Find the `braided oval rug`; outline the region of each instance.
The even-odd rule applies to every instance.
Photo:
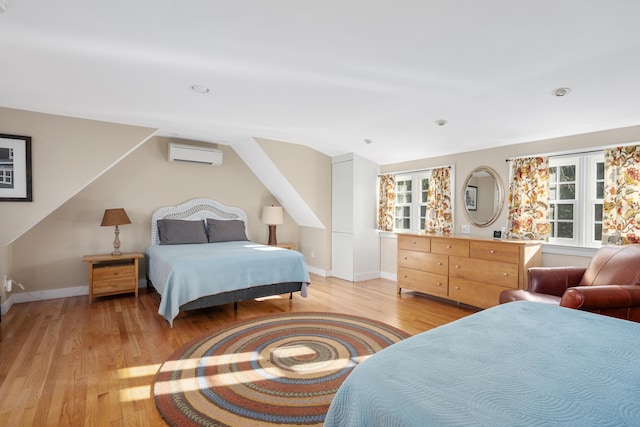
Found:
[[[172,426],[261,426],[322,425],[332,399],[342,382],[356,365],[381,349],[410,336],[401,330],[377,321],[345,314],[308,312],[280,314],[238,322],[187,343],[177,350],[160,368],[155,380],[153,391],[156,404],[165,421]]]

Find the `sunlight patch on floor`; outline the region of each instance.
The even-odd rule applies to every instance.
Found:
[[[126,368],[118,369],[118,377],[122,379],[131,378],[135,378],[147,376],[152,376],[156,374],[160,368],[161,364],[155,364],[151,365],[145,365],[137,366]]]

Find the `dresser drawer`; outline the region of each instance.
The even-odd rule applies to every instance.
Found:
[[[398,288],[405,288],[420,292],[442,297],[447,297],[448,291],[448,277],[445,275],[441,275],[405,268],[399,268],[398,273]]]
[[[448,257],[445,255],[434,254],[422,252],[406,250],[399,250],[398,255],[398,266],[403,267],[444,275],[448,275]]]
[[[510,263],[487,261],[480,259],[457,257],[450,257],[449,264],[449,276],[461,278],[483,283],[496,285],[518,289],[518,265]]]
[[[442,238],[432,238],[431,245],[431,252],[441,254],[448,255],[452,255],[464,257],[469,257],[469,241],[452,239]]]
[[[455,301],[459,302],[480,308],[487,308],[498,305],[500,293],[507,288],[489,284],[458,278],[450,278],[449,293],[449,298]]]
[[[488,242],[470,241],[470,258],[477,258],[492,261],[497,261],[517,264],[520,258],[519,247],[518,245],[501,242]]]
[[[422,237],[405,235],[398,235],[398,249],[414,250],[424,252],[430,252],[430,238],[426,237]]]
[[[135,268],[134,264],[125,264],[123,265],[99,266],[94,266],[93,271],[93,281],[102,281],[118,279],[130,279],[134,278],[135,274]]]

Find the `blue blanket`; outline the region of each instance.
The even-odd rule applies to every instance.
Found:
[[[219,243],[176,245],[154,245],[147,248],[149,277],[161,297],[158,313],[172,324],[174,318],[178,315],[180,306],[204,296],[262,285],[289,282],[311,283],[305,259],[301,253],[272,246],[262,245],[246,241],[234,241]]]
[[[489,309],[402,341],[383,350],[357,366],[342,385],[333,400],[325,421],[325,426],[492,426],[640,426],[640,324],[575,310],[529,302],[513,302]]]

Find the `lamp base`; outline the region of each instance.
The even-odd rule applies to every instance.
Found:
[[[121,243],[119,239],[119,236],[120,232],[117,224],[115,227],[115,238],[113,243],[114,249],[114,251],[110,253],[113,256],[118,256],[123,254],[120,250]]]
[[[276,229],[276,225],[269,225],[269,232],[268,245],[273,246],[277,246]]]

